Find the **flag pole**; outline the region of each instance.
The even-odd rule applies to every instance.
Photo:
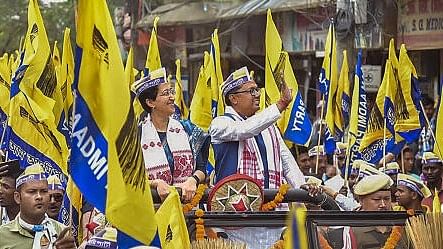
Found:
[[[318,138],[317,148],[319,149],[321,141],[322,128],[322,124],[324,111],[324,106],[326,105],[325,100],[325,94],[322,94],[322,103],[320,119],[320,124]],[[331,37],[331,45],[329,53],[329,55],[328,55],[330,59],[329,64],[329,80],[333,79],[332,78],[331,76],[332,74],[332,61],[333,43],[335,34],[334,31],[334,27],[332,26]],[[316,166],[315,173],[317,176],[318,172],[319,156],[319,152],[317,151],[316,162]],[[329,25],[334,25],[334,21],[331,17],[330,23],[331,24]]]
[[[320,117],[319,131],[318,135],[317,150],[319,149],[321,141],[322,128],[323,116],[324,112],[325,98],[324,94],[322,94],[322,103]],[[316,165],[315,172],[316,176],[318,174],[319,156],[319,151],[318,151],[317,151],[316,160]]]
[[[432,128],[431,127],[430,122],[425,112],[425,110],[422,102],[420,99],[420,105],[422,110],[421,110],[423,113],[424,118],[425,116],[426,123],[430,129],[429,129],[431,133],[431,135],[434,140],[434,145],[437,149],[440,155],[442,154],[442,151],[440,149],[439,144],[436,139],[436,137]]]
[[[402,148],[401,153],[401,161],[402,173],[404,174],[408,173],[405,171],[404,162],[404,151]]]
[[[351,146],[351,144],[350,146],[351,140],[350,138],[352,134],[351,133],[349,128],[348,133],[347,141],[346,158],[345,170],[344,181],[344,185],[347,189],[348,187],[348,177],[349,177],[348,173],[350,165]]]
[[[383,163],[384,171],[387,171],[386,170],[386,157],[385,159],[386,155],[386,125],[387,127],[386,117],[384,117],[384,121],[383,138]],[[384,173],[386,172],[384,172],[382,172]]]
[[[8,126],[7,123],[8,125],[9,116],[6,115],[6,120],[4,122],[4,128],[1,136],[0,143],[0,147],[1,149],[5,138],[6,130]]]

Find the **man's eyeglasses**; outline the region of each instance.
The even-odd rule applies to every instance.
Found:
[[[163,91],[158,95],[160,96],[166,96],[175,95],[175,93],[176,93],[174,88],[171,88],[167,89]]]
[[[63,195],[59,193],[53,193],[55,194],[50,194],[49,196],[51,201],[52,199],[53,197],[54,199],[54,201],[57,202],[62,202],[63,200]]]
[[[240,91],[229,93],[232,94],[246,93],[250,93],[253,96],[259,96],[260,94],[260,88],[252,88],[247,90],[241,91]]]

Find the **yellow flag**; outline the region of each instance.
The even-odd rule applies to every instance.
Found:
[[[417,89],[416,82],[419,82],[415,68],[410,59],[407,53],[406,47],[403,43],[400,50],[398,75],[399,79],[399,92],[396,96],[395,102],[398,106],[398,113],[395,128],[396,132],[408,142],[412,142],[418,139],[421,129],[420,110],[421,110],[419,102],[420,94]]]
[[[13,75],[16,71],[20,63],[20,53],[17,57],[15,54],[11,54],[9,58],[9,63],[8,63],[10,68],[11,76],[11,81]]]
[[[306,208],[297,204],[288,214],[287,223],[288,230],[285,233],[285,248],[289,248],[308,249],[308,240],[306,228]]]
[[[132,46],[129,51],[125,67],[125,81],[128,83],[130,90],[132,85],[135,81],[136,73],[136,69],[134,69],[134,54]],[[134,99],[133,104],[134,112],[137,118],[141,118],[140,117],[144,110],[139,101],[135,100]]]
[[[71,155],[71,174],[75,182],[87,200],[105,214],[107,219],[120,231],[120,235],[139,243],[149,244],[155,236],[157,229],[154,217],[155,213],[147,175],[144,166],[136,119],[133,112],[130,91],[128,84],[125,80],[124,69],[111,17],[105,0],[79,0],[78,5],[78,14],[77,45],[76,56],[82,60],[76,60],[76,79],[74,84],[75,100]]]
[[[341,109],[341,105],[337,106],[338,104],[337,98],[339,98],[337,93],[338,85],[338,69],[336,55],[336,45],[335,30],[333,25],[331,22],[325,45],[325,56],[323,61],[322,68],[325,72],[328,87],[327,98],[326,96],[327,102],[326,113],[325,118],[326,124],[332,136],[336,135],[338,131],[342,132],[344,131],[339,129],[343,127],[343,121],[340,117],[340,114],[337,112]]]
[[[180,198],[175,187],[170,187],[170,192],[169,194],[155,214],[155,219],[158,225],[158,231],[161,243],[162,248],[167,249],[175,249],[179,248],[184,249],[190,249],[190,243],[189,236],[183,213]]]
[[[443,160],[443,110],[443,91],[441,91],[440,94],[440,98],[439,100],[436,121],[436,132],[435,136],[436,136],[434,147],[434,153],[439,156],[439,158]]]
[[[60,72],[62,85],[61,86],[61,91],[63,99],[64,105],[64,115],[67,128],[70,132],[72,125],[70,121],[72,109],[73,101],[72,85],[74,80],[74,59],[70,37],[70,28],[65,28],[64,34],[63,47],[62,64]]]
[[[347,56],[347,52],[345,49],[343,52],[343,61],[342,65],[339,79],[338,83],[336,103],[335,105],[337,108],[336,113],[339,114],[335,116],[335,123],[339,128],[343,133],[345,128],[349,124],[350,104],[351,104],[350,99],[350,90],[349,69]]]
[[[357,62],[355,68],[354,84],[353,89],[352,100],[352,104],[350,113],[348,141],[349,141],[347,152],[347,164],[351,168],[353,163],[358,157],[358,150],[360,146],[363,137],[367,128],[368,117],[367,102],[366,94],[362,69],[362,53],[361,48],[358,53]]]
[[[2,116],[7,114],[9,110],[10,88],[11,77],[11,73],[9,65],[9,58],[7,53],[6,53],[1,57],[0,58],[0,111],[2,112],[1,116]]]
[[[266,51],[265,62],[265,92],[264,101],[261,97],[261,107],[265,101],[266,106],[276,102],[280,97],[280,91],[284,83],[291,89],[294,97],[287,110],[284,111],[277,124],[283,134],[283,138],[297,144],[305,145],[309,143],[312,127],[304,104],[298,88],[298,84],[293,71],[287,52],[283,50],[281,38],[275,25],[272,18],[271,10],[268,10],[267,17],[267,21],[265,39],[265,47]]]
[[[56,75],[57,83],[54,93],[53,98],[55,101],[53,111],[55,119],[55,123],[58,127],[60,124],[60,129],[58,130],[62,129],[65,117],[63,114],[64,110],[64,99],[62,93],[62,87],[63,83],[62,74],[61,69],[62,71],[62,58],[60,57],[60,53],[58,47],[58,43],[59,42],[55,41],[52,56],[52,58]]]
[[[211,37],[211,42],[210,61],[209,66],[211,83],[212,95],[212,113],[213,117],[223,115],[224,113],[224,108],[223,97],[220,88],[224,81],[221,66],[220,51],[218,35],[218,31],[219,30],[215,29]]]
[[[274,72],[279,69],[285,66],[283,59],[285,57],[281,55],[282,49],[282,41],[275,25],[272,18],[271,10],[268,8],[267,16],[267,20],[265,38],[265,47],[266,51],[265,55],[265,88],[266,98],[265,96],[266,106],[267,106],[279,100],[280,96],[280,87],[281,82],[276,82],[274,76]],[[275,73],[279,74],[282,72],[277,72]]]
[[[2,140],[1,143],[5,142],[6,127],[7,123],[7,115],[9,111],[10,92],[10,88],[11,74],[9,63],[9,58],[6,52],[0,59],[0,136]],[[4,148],[4,144],[0,144],[1,148]]]
[[[392,138],[394,138],[395,131],[393,131],[395,120],[395,112],[393,102],[395,96],[396,88],[395,78],[394,76],[392,62],[388,59],[386,63],[385,71],[381,85],[377,94],[376,101],[371,111],[368,121],[366,132],[360,145],[360,149],[363,159],[364,160],[371,163],[377,163],[383,156],[384,139],[386,134],[386,151],[389,151],[394,146],[395,142]],[[386,122],[386,131],[384,130]]]
[[[130,88],[135,81],[135,76],[133,68],[134,68],[134,59],[133,48],[131,47],[128,54],[126,63],[124,71],[125,75],[125,80],[128,84]]]
[[[209,61],[210,61],[208,52],[204,51],[204,62],[200,69],[199,75],[197,81],[196,86],[190,107],[190,118],[191,122],[203,130],[207,131],[209,127],[212,120],[211,104],[212,100],[211,96],[212,92],[211,86],[209,81],[210,77],[207,70]]]
[[[176,65],[176,77],[175,90],[176,94],[175,95],[175,104],[180,116],[180,119],[188,119],[189,117],[189,110],[187,106],[186,105],[183,95],[183,89],[181,79],[181,66],[180,61],[178,58],[175,63]]]
[[[157,24],[159,20],[159,17],[155,17],[154,20],[153,27],[151,33],[149,46],[148,50],[146,63],[145,68],[148,69],[148,72],[153,71],[162,67],[160,55],[158,46],[157,37]],[[146,72],[145,75],[147,75]]]
[[[53,111],[57,92],[57,84],[55,70],[51,55],[50,48],[37,0],[30,0],[28,10],[28,28],[25,40],[25,44],[21,64],[15,73],[15,77],[11,86],[11,95],[9,115],[10,137],[8,148],[9,152],[8,156],[12,159],[19,159],[22,167],[38,162],[42,163],[45,167],[45,171],[51,174],[58,174],[61,180],[66,182],[65,177],[61,175],[60,170],[66,173],[68,153],[65,137],[57,130]]]

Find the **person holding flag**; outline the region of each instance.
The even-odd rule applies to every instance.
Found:
[[[188,121],[178,121],[171,116],[175,111],[174,96],[175,90],[167,79],[165,68],[152,71],[145,77],[135,82],[132,87],[147,115],[141,123],[141,143],[145,164],[149,177],[151,187],[156,188],[162,200],[169,194],[170,184],[181,187],[183,197],[185,201],[190,201],[194,195],[198,184],[204,182],[206,175],[206,169],[209,147],[209,136],[200,129]]]
[[[215,118],[212,122],[209,131],[215,154],[216,183],[229,175],[237,173],[248,175],[257,180],[263,188],[279,188],[284,178],[292,187],[297,188],[304,183],[304,177],[291,153],[285,144],[275,124],[292,100],[291,90],[284,85],[280,98],[277,102],[258,113],[260,101],[260,91],[255,82],[251,77],[249,71],[246,67],[242,67],[231,74],[224,82],[221,89],[225,100],[226,107],[224,115]]]

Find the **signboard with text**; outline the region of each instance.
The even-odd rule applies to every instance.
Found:
[[[397,35],[398,39],[397,45],[399,48],[402,43],[406,44],[406,47],[411,50],[443,48],[443,0],[402,0],[399,5],[398,24],[398,31]]]

